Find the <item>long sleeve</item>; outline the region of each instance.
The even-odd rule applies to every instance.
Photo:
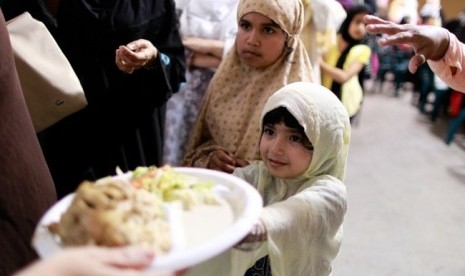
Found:
[[[42,152],[28,112],[17,74],[11,46],[2,11],[0,8],[0,137],[0,265],[0,275],[10,275],[38,257],[30,244],[36,225],[43,214],[56,200],[55,187]]]
[[[168,30],[161,31],[160,35],[156,40],[152,41],[159,51],[160,53],[157,59],[159,62],[161,70],[165,78],[168,91],[174,93],[178,91],[180,87],[179,84],[185,81],[185,63],[184,48],[178,28],[179,24],[176,16],[175,5],[168,7],[172,9],[170,21]]]
[[[437,61],[428,61],[428,63],[436,75],[449,85],[449,86],[458,91],[465,92],[465,71],[462,69],[465,64],[465,45],[458,40],[456,36],[449,32],[450,42],[449,47],[445,55],[441,60]],[[455,72],[452,71],[452,68],[455,68]]]
[[[284,201],[277,202],[266,207],[263,212],[261,218],[266,225],[268,236],[268,249],[274,275],[281,275],[329,275],[331,271],[331,262],[338,253],[342,236],[342,223],[346,208],[346,194],[345,185],[333,178],[318,181]],[[291,247],[293,250],[286,249]]]
[[[208,102],[210,98],[210,93],[207,91],[195,123],[191,131],[192,135],[189,140],[187,149],[187,153],[183,161],[183,166],[201,167],[206,168],[210,159],[212,152],[217,149],[221,149],[222,147],[216,144],[213,139],[210,133],[207,122],[205,117],[207,112]]]

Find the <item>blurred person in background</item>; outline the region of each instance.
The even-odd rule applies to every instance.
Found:
[[[205,0],[176,0],[176,7],[180,16],[180,31],[186,51],[186,82],[181,86],[180,91],[171,97],[167,104],[167,111],[165,123],[164,152],[164,162],[173,165],[180,165],[186,152],[188,139],[193,125],[198,114],[201,103],[210,81],[223,58],[233,46],[237,30],[237,24],[236,20],[238,0],[223,0],[219,1]]]
[[[365,74],[364,69],[369,63],[371,54],[371,50],[365,42],[366,35],[365,24],[362,19],[366,14],[371,14],[371,9],[367,6],[363,4],[352,6],[347,12],[347,16],[339,29],[337,45],[333,46],[320,60],[320,64],[323,75],[323,85],[332,91],[342,102],[346,108],[352,121],[359,111],[363,100],[363,81]]]
[[[20,84],[17,72],[11,44],[2,11],[0,10],[0,138],[0,254],[0,275],[10,275],[37,258],[37,254],[31,245],[31,240],[37,224],[46,210],[56,202],[56,196],[54,184],[42,152],[31,120]]]
[[[304,7],[304,27],[301,34],[301,38],[309,57],[315,78],[314,83],[321,83],[321,76],[319,62],[319,57],[331,47],[336,44],[337,32],[346,16],[346,12],[341,4],[335,0],[302,0]]]
[[[29,9],[34,17],[48,20],[46,25],[52,27],[51,32],[75,71],[82,85],[89,105],[79,112],[75,113],[40,133],[41,145],[56,186],[57,192],[60,198],[75,190],[83,179],[92,180],[114,174],[117,166],[124,171],[133,169],[138,166],[162,165],[163,143],[163,127],[165,115],[165,103],[185,79],[184,62],[184,48],[178,30],[178,23],[173,0],[100,1],[80,0],[47,0],[43,2],[39,0],[29,0],[30,5],[21,8]],[[9,8],[21,6],[21,1],[5,0],[4,4]],[[14,9],[17,14],[22,9]]]

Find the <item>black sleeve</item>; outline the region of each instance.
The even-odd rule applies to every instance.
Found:
[[[9,20],[27,11],[36,19],[43,22],[52,33],[56,28],[56,21],[47,8],[44,2],[40,0],[20,0],[22,1],[14,0],[0,0],[0,5],[4,13],[6,21]]]
[[[185,81],[185,61],[184,48],[179,31],[179,22],[176,14],[174,2],[171,0],[167,0],[167,10],[169,10],[169,15],[167,19],[167,23],[161,31],[157,41],[154,43],[159,52],[156,62],[161,70],[156,73],[161,73],[164,75],[166,83],[166,88],[173,93],[178,91],[181,83]]]

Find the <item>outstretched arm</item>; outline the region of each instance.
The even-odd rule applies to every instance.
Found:
[[[396,23],[384,20],[375,16],[367,15],[364,18],[365,23],[367,23],[367,31],[373,33],[388,35],[379,40],[379,44],[382,46],[404,44],[409,44],[413,49],[415,54],[411,59],[409,65],[410,72],[415,73],[418,67],[427,60],[437,61],[444,57],[449,46],[449,32],[444,28],[428,25],[396,24]]]
[[[427,61],[434,73],[454,89],[465,92],[465,71],[462,69],[465,64],[465,45],[458,40],[456,36],[452,34],[444,28],[433,26],[412,25],[408,24],[402,25],[383,20],[377,17],[368,15],[364,17],[368,32],[384,34],[387,36],[379,40],[380,46],[400,44],[409,44],[413,49],[415,54],[411,59],[409,65],[410,72],[414,73],[420,65]]]

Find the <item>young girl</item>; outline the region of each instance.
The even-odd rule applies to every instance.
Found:
[[[366,5],[355,5],[347,11],[347,16],[340,28],[338,37],[337,44],[331,47],[320,62],[323,77],[322,81],[323,85],[335,93],[345,106],[351,118],[355,116],[360,109],[363,98],[363,84],[361,81],[364,67],[368,65],[371,53],[370,48],[362,42],[366,36],[366,29],[363,17],[371,12],[370,8]]]
[[[255,227],[238,247],[252,249],[252,245],[258,245],[257,249],[249,251],[231,250],[219,256],[203,268],[207,275],[241,275],[257,261],[268,255],[272,275],[289,276],[301,275],[310,276],[330,275],[332,263],[338,252],[342,237],[342,223],[346,208],[346,190],[344,184],[345,171],[351,131],[348,115],[344,107],[333,93],[320,85],[307,82],[295,82],[284,87],[270,97],[264,107],[261,118],[260,153],[262,160],[256,161],[244,168],[238,168],[233,172],[253,185],[263,197],[265,206],[260,218]],[[246,275],[266,275],[266,266],[260,268],[254,267],[248,270]],[[224,274],[220,271],[231,271]]]
[[[299,37],[303,22],[303,9],[301,0],[240,0],[238,8],[238,31],[235,45],[222,62],[208,88],[190,139],[184,165],[190,166],[211,168],[231,173],[235,168],[247,165],[249,161],[259,159],[258,150],[258,143],[260,135],[258,124],[261,110],[267,98],[285,84],[297,81],[312,81],[312,75],[311,66],[307,55]]]

